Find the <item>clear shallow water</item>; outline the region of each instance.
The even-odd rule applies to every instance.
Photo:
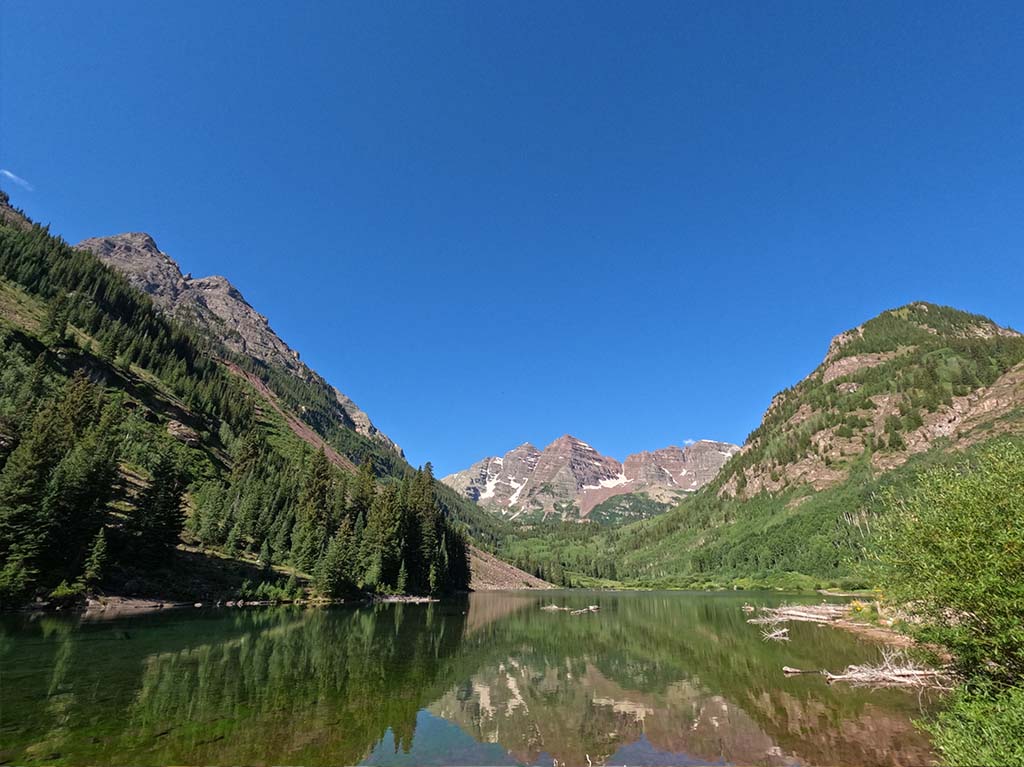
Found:
[[[0,764],[184,765],[277,764],[304,765],[552,765],[620,764],[921,765],[932,760],[927,741],[910,723],[923,712],[917,693],[829,687],[820,676],[784,678],[782,665],[833,670],[878,657],[878,646],[841,631],[808,624],[792,625],[790,643],[763,643],[758,627],[746,623],[741,604],[779,603],[775,596],[675,593],[487,593],[432,605],[386,605],[325,609],[178,610],[99,623],[58,616],[5,616],[0,625]],[[578,616],[538,609],[550,601],[575,607],[599,603],[600,613]]]

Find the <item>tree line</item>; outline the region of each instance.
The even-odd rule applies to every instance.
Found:
[[[435,496],[435,484],[430,464],[395,481],[377,483],[371,461],[365,461],[353,477],[332,466],[322,449],[295,462],[278,454],[255,431],[241,442],[230,477],[201,484],[194,495],[196,510],[190,518],[188,533],[201,543],[235,553],[246,551],[257,555],[264,567],[281,562],[313,575],[316,588],[325,595],[338,596],[360,590],[394,593],[437,594],[469,587],[468,545],[464,536],[445,517]]]
[[[128,397],[92,381],[83,368],[65,381],[47,365],[45,353],[29,364],[9,333],[1,353],[5,364],[0,393],[0,433],[8,449],[0,449],[0,600],[9,605],[43,592],[64,598],[101,586],[118,567],[155,568],[165,564],[183,538],[234,555],[251,552],[267,570],[277,563],[311,575],[319,593],[334,597],[360,590],[400,593],[437,594],[469,587],[468,547],[464,535],[449,522],[436,498],[431,466],[379,484],[371,461],[364,462],[356,475],[348,475],[330,463],[323,450],[287,457],[254,428],[235,444],[229,471],[210,478],[210,462],[197,472],[189,450],[169,437]],[[134,474],[141,487],[132,489],[124,474]],[[192,511],[186,515],[186,490]]]
[[[469,588],[468,546],[447,494],[435,483],[430,466],[414,472],[398,455],[370,449],[358,435],[344,446],[358,448],[359,474],[350,477],[302,444],[270,442],[248,385],[217,362],[226,352],[201,331],[160,314],[149,299],[92,254],[72,248],[43,228],[0,225],[0,291],[23,308],[12,311],[0,300],[0,562],[0,600],[9,605],[40,595],[68,596],[98,587],[126,568],[152,573],[173,559],[175,547],[182,542],[202,544],[228,554],[253,554],[267,570],[276,563],[311,576],[320,592],[334,596],[359,589],[430,594]],[[189,448],[167,435],[166,420],[183,414],[195,424],[199,444]],[[319,400],[301,385],[289,388],[286,401]],[[319,424],[336,443],[348,432]],[[283,389],[280,376],[268,376]]]
[[[126,410],[124,396],[109,396],[80,371],[52,395],[31,399],[32,390],[45,386],[37,365],[32,366],[31,375],[14,394],[14,401],[28,400],[30,409],[16,447],[4,458],[0,472],[0,597],[6,605],[25,599],[42,588],[56,590],[58,596],[67,596],[100,584],[113,560],[142,562],[163,557],[177,544],[184,517],[182,502],[185,483],[171,444],[161,445],[140,433],[141,423]],[[135,454],[139,437],[144,441],[150,479],[136,494],[125,495],[121,486],[120,464]],[[123,501],[118,509],[113,504],[120,496]]]

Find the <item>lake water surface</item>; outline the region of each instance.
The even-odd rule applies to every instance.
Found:
[[[792,625],[790,643],[764,643],[758,626],[746,624],[741,604],[777,604],[783,600],[773,595],[577,592],[487,593],[429,605],[398,604],[324,609],[297,608],[185,609],[115,620],[89,621],[54,614],[0,618],[0,763],[96,765],[508,765],[597,764],[922,765],[932,761],[928,742],[910,723],[932,704],[913,693],[828,686],[820,676],[783,677],[781,666],[836,670],[879,657],[879,646],[842,631],[809,624]],[[576,607],[598,604],[601,612],[579,616],[539,610],[550,602]]]

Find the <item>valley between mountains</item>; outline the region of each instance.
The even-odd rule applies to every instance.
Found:
[[[0,2],[0,767],[304,765],[308,767],[711,767],[1024,767],[1024,2],[418,2]]]
[[[226,278],[189,276],[144,232],[97,236],[71,247],[14,209],[5,195],[0,206],[0,317],[5,365],[0,393],[0,541],[5,605],[32,599],[74,600],[94,592],[209,600],[234,595],[272,599],[363,594],[440,594],[468,588],[538,588],[553,584],[682,587],[755,585],[802,589],[864,583],[858,570],[884,495],[912,489],[921,470],[955,463],[996,441],[1019,440],[1024,433],[1024,337],[979,315],[920,301],[887,311],[824,343],[822,363],[775,397],[743,446],[712,440],[658,447],[617,460],[566,434],[541,449],[527,442],[437,481],[429,465],[414,470],[395,441],[344,393],[312,370]]]
[[[835,713],[850,698],[793,706],[808,689],[794,681],[781,707],[747,679],[738,689],[739,706],[687,684],[661,685],[664,659],[648,656],[652,633],[665,629],[666,657],[678,661],[681,648],[702,648],[685,673],[704,684],[729,667],[769,680],[790,657],[789,629],[753,633],[738,604],[717,603],[717,595],[622,594],[478,595],[482,611],[465,610],[464,592],[565,588],[813,591],[826,588],[886,590],[876,604],[850,603],[867,620],[882,621],[882,608],[907,617],[908,631],[948,652],[959,687],[933,729],[940,752],[972,754],[994,742],[986,733],[1016,728],[1024,661],[1020,639],[1020,538],[1024,476],[1024,336],[983,316],[921,301],[888,310],[831,339],[820,364],[775,397],[742,446],[709,440],[652,449],[617,460],[569,434],[540,449],[527,442],[438,481],[430,464],[414,468],[365,411],[308,366],[226,278],[189,276],[144,233],[94,237],[72,247],[0,198],[0,607],[111,612],[141,603],[158,613],[167,601],[201,606],[445,600],[441,605],[377,605],[357,610],[255,610],[247,614],[279,639],[269,620],[303,627],[297,653],[327,661],[331,683],[366,670],[376,685],[417,656],[454,674],[435,689],[415,672],[405,695],[388,688],[342,701],[361,717],[380,699],[405,700],[399,731],[408,750],[422,710],[493,746],[500,727],[510,752],[530,761],[553,745],[577,763],[593,754],[617,755],[618,737],[696,752],[722,753],[722,732],[742,734],[728,753],[782,765],[789,758],[767,733],[783,710],[779,732],[792,733],[804,710],[818,712],[799,732],[825,733],[818,752],[834,760]],[[854,738],[856,759],[899,760],[911,736],[909,714],[860,717],[873,735]],[[538,660],[507,654],[460,672],[445,659],[457,646],[491,648],[500,635]],[[388,730],[381,719],[367,738],[334,744],[312,763],[335,763],[342,752],[362,759]],[[177,762],[189,729],[164,726],[145,743],[166,743]],[[71,728],[84,747],[131,751],[95,738],[91,697],[87,725]],[[29,716],[17,728],[25,749],[48,740]],[[168,672],[193,708],[194,688],[178,684],[181,668],[211,653],[210,644]],[[263,667],[228,636],[223,652],[250,670]],[[234,631],[238,624],[227,612],[194,610],[186,620],[205,625],[210,614]],[[794,652],[823,646],[816,632],[792,631]],[[751,663],[749,641],[783,658],[767,667]],[[332,715],[317,733],[360,733]],[[696,735],[680,741],[663,736],[685,721]],[[236,674],[224,686],[232,712],[238,708]],[[47,642],[35,638],[14,645],[30,656]],[[891,720],[898,735],[879,741],[874,730]],[[550,716],[543,704],[560,688],[566,694]],[[566,729],[547,725],[572,712],[580,717]],[[465,625],[493,621],[493,627],[474,636]],[[923,740],[908,747],[916,760],[929,751]],[[408,650],[397,642],[406,615]],[[576,743],[591,721],[602,729]],[[514,601],[515,622],[500,620]],[[48,671],[40,689],[56,689]],[[28,691],[32,706],[48,698]],[[709,616],[728,631],[711,631]]]

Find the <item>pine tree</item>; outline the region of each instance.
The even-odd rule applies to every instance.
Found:
[[[232,526],[232,527],[224,544],[224,552],[231,556],[235,556],[238,554],[240,546],[240,537],[239,527],[237,524]]]
[[[363,571],[359,554],[359,543],[356,538],[356,531],[350,518],[346,517],[341,524],[336,535],[341,551],[342,574],[346,581],[353,585],[359,582],[361,575]]]
[[[231,476],[232,483],[240,481],[257,463],[264,445],[263,439],[256,430],[250,430],[238,444],[237,450],[234,455]]]
[[[366,565],[365,584],[370,587],[382,590],[393,587],[397,578],[400,550],[399,531],[400,515],[397,490],[392,486],[386,488],[374,498],[362,543],[362,558]]]
[[[416,551],[411,554],[413,589],[419,593],[435,593],[439,579],[437,561],[441,541],[438,529],[441,521],[434,496],[431,464],[427,463],[423,469],[417,471],[414,476],[410,493],[410,503],[415,519],[416,539]]]
[[[468,545],[464,536],[458,530],[451,530],[447,536],[447,565],[445,587],[449,591],[459,591],[469,589],[471,574]]]
[[[330,521],[330,528],[336,530],[348,515],[348,477],[344,474],[337,473],[332,493],[332,510]]]
[[[217,545],[223,542],[221,523],[225,515],[225,506],[226,494],[225,487],[219,482],[207,482],[199,487],[193,496],[195,511],[188,521],[188,527],[190,534],[206,545]]]
[[[134,513],[130,515],[126,528],[136,539],[134,543],[142,555],[158,559],[167,557],[179,541],[184,521],[182,506],[183,486],[179,471],[170,453],[165,450],[159,454],[147,487],[140,493]]]
[[[13,412],[19,424],[23,424],[30,421],[32,416],[43,401],[46,389],[47,366],[45,353],[41,353],[35,358],[28,375],[21,384],[15,397],[15,403]]]
[[[289,576],[289,578],[286,583],[285,592],[288,598],[294,600],[301,598],[302,594],[302,589],[294,573]]]
[[[37,413],[22,440],[8,458],[0,475],[0,562],[10,555],[29,563],[39,554],[44,540],[49,533],[49,527],[43,514],[42,501],[50,472],[60,457],[61,428],[53,408],[43,408]]]
[[[47,532],[43,540],[40,560],[46,570],[77,570],[87,553],[86,546],[95,530],[101,525],[111,497],[116,466],[111,455],[99,449],[93,440],[84,440],[66,454],[50,475],[42,502],[42,519]]]
[[[315,586],[318,592],[327,597],[336,598],[352,590],[352,585],[346,576],[344,543],[339,536],[335,536],[331,540],[324,555],[317,566],[315,581]]]
[[[295,565],[306,572],[312,572],[328,546],[331,511],[330,491],[331,487],[331,466],[322,448],[314,457],[307,470],[298,507],[296,528],[293,539],[292,559]]]
[[[26,563],[24,555],[13,554],[6,559],[3,567],[0,571],[0,602],[6,603],[19,601],[27,597],[37,577],[38,573]]]
[[[348,505],[348,515],[355,517],[362,516],[365,521],[369,514],[370,508],[376,493],[376,482],[372,460],[366,459],[360,466],[351,493],[351,499]]]
[[[78,371],[65,385],[57,408],[56,417],[61,428],[59,442],[55,449],[65,450],[95,422],[100,409],[102,393],[98,386],[91,383],[83,371]]]
[[[401,594],[407,593],[408,581],[408,573],[405,561],[403,558],[398,574],[396,584],[396,591]]]
[[[83,578],[87,585],[94,586],[102,580],[107,561],[107,544],[105,528],[101,528],[93,539],[84,571]]]
[[[271,544],[269,538],[265,538],[261,545],[259,557],[261,568],[265,571],[269,571],[272,569],[273,559],[273,553]]]
[[[49,346],[60,346],[64,344],[67,336],[70,306],[66,296],[61,293],[50,302],[43,330],[43,338]]]

